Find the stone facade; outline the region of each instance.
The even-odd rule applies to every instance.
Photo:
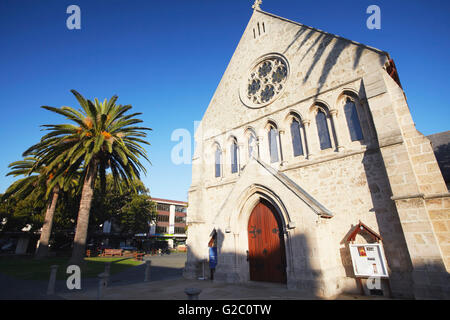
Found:
[[[188,259],[184,273],[189,279],[201,276],[202,264],[207,258],[209,238],[215,228],[218,235],[219,258],[215,277],[216,281],[249,282],[249,265],[246,258],[248,247],[248,220],[252,209],[261,198],[273,203],[282,219],[286,254],[287,287],[329,298],[343,292],[359,292],[362,288],[354,276],[346,237],[360,221],[382,236],[390,280],[383,280],[383,289],[394,297],[421,298],[449,298],[450,198],[429,141],[416,130],[402,88],[389,74],[392,63],[387,53],[262,11],[256,6],[252,16],[195,135],[197,145],[193,159],[192,184],[189,191],[188,224]],[[353,139],[344,107],[350,101],[355,105],[363,139]],[[257,71],[268,60],[279,72],[269,80],[276,90],[263,90],[265,78]],[[294,118],[300,123],[302,154],[295,157],[290,126]],[[317,116],[321,111],[325,114],[330,143],[328,148],[321,147]],[[272,160],[268,133],[271,128],[277,129],[277,161]],[[233,143],[237,144],[238,171],[231,172]],[[216,178],[215,151],[220,150],[220,174]],[[254,145],[248,143],[251,134],[257,139]],[[262,94],[256,99],[252,91]],[[363,236],[358,241],[367,241]]]

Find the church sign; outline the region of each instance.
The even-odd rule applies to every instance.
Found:
[[[356,277],[371,277],[388,278],[387,266],[386,261],[382,247],[378,242],[374,244],[349,244],[350,252],[352,260],[354,272]]]

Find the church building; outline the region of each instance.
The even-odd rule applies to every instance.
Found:
[[[344,293],[377,292],[395,298],[450,298],[450,196],[429,140],[416,129],[394,62],[388,53],[263,11],[260,7],[261,1],[257,0],[253,6],[253,13],[195,134],[196,148],[192,163],[192,182],[188,196],[188,255],[183,276],[192,279],[201,278],[208,260],[209,245],[217,246],[217,263],[213,281],[244,283],[251,281],[273,282],[320,297],[332,297]],[[381,265],[373,265],[373,271],[380,284],[370,291],[370,277],[357,276],[351,248],[355,244],[379,244]],[[360,257],[367,256],[364,250],[359,252]]]

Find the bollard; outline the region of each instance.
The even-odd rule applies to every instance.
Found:
[[[200,294],[202,290],[197,288],[186,288],[184,292],[188,296],[188,300],[199,300],[199,294]]]
[[[145,275],[144,282],[146,282],[150,281],[151,262],[151,260],[146,260],[145,264],[146,262]]]
[[[51,265],[51,269],[49,281],[47,291],[47,295],[53,295],[55,292],[56,274],[57,274],[58,265]]]
[[[110,275],[111,262],[106,262],[105,265],[105,269],[104,273],[106,274],[105,282],[107,283],[104,285],[108,286]]]
[[[99,281],[98,286],[98,290],[97,299],[100,300],[103,298],[105,289],[106,289],[107,284],[106,282],[107,274],[105,273],[101,273],[98,275]]]

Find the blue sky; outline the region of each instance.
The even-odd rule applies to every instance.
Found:
[[[41,105],[78,107],[69,89],[75,89],[91,100],[97,96],[101,101],[117,93],[120,104],[131,104],[137,112],[143,112],[144,123],[153,129],[148,138],[152,145],[147,149],[152,162],[143,178],[153,197],[186,200],[191,178],[191,167],[187,165],[176,165],[171,162],[171,150],[177,144],[169,139],[176,128],[186,128],[193,134],[194,122],[201,119],[251,16],[253,0],[174,0],[168,1],[98,0],[1,0],[0,8],[0,108],[3,119],[0,128],[0,192],[4,191],[14,179],[6,176],[8,163],[20,159],[23,151],[42,136],[39,125],[63,122],[63,118],[41,109]],[[446,96],[450,88],[450,24],[448,20],[450,2],[433,0],[349,1],[264,0],[261,8],[265,11],[387,51],[395,60],[416,126],[424,135],[449,130],[450,106]],[[81,8],[81,30],[69,30],[66,26],[66,8],[74,3]],[[374,3],[381,8],[381,30],[366,29],[366,8]]]

